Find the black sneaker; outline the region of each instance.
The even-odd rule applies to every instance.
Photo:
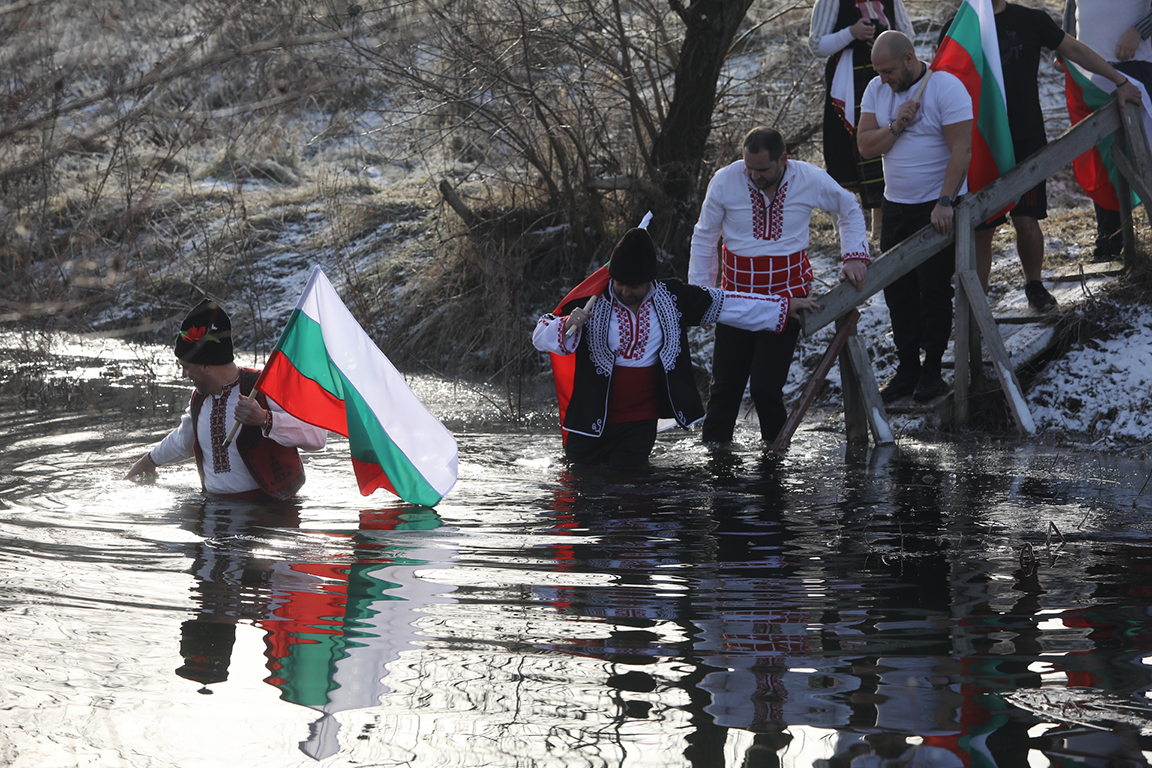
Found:
[[[917,375],[906,375],[898,371],[896,375],[880,390],[881,399],[883,403],[888,404],[914,393],[917,385]]]
[[[916,402],[925,402],[933,400],[949,391],[948,385],[944,381],[939,371],[923,370],[914,389],[913,398]]]
[[[1092,253],[1091,263],[1107,263],[1122,260],[1121,253],[1103,249],[1097,246]]]
[[[1029,305],[1038,311],[1046,311],[1057,306],[1057,300],[1046,290],[1041,281],[1036,280],[1027,282],[1024,289]]]

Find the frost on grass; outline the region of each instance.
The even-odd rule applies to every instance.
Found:
[[[1094,437],[1106,436],[1121,439],[1133,439],[1143,442],[1152,437],[1152,306],[1131,305],[1131,324],[1106,340],[1092,340],[1073,348],[1064,357],[1049,364],[1036,380],[1028,394],[1028,400],[1038,428]]]

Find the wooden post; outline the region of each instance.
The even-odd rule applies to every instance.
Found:
[[[1136,257],[1136,244],[1131,197],[1131,187],[1128,180],[1123,172],[1118,172],[1117,177],[1116,189],[1119,205],[1119,214],[1122,237],[1122,250],[1124,263],[1130,268],[1134,265]],[[1112,150],[1114,155],[1118,158],[1126,158],[1126,136],[1122,126],[1115,134]],[[1124,159],[1120,159],[1120,163],[1126,164]]]
[[[974,361],[971,357],[970,337],[973,327],[970,303],[972,299],[964,287],[965,283],[958,279],[955,302],[954,381],[953,411],[955,424],[960,427],[967,427],[969,421],[970,387],[970,369],[981,365],[979,350]],[[976,271],[975,241],[970,207],[962,204],[954,212],[956,275],[971,274],[979,281]]]
[[[872,364],[867,351],[857,334],[853,332],[849,337],[841,358],[842,365],[841,372],[842,380],[849,376],[857,383],[861,394],[864,414],[876,444],[880,445],[891,444],[895,441],[874,375]],[[846,359],[850,367],[848,371],[843,367]]]
[[[853,339],[859,339],[854,327],[846,344],[839,354],[839,359],[845,419],[846,440],[850,443],[867,442],[869,429],[863,390],[861,381],[849,351],[849,345]],[[843,325],[843,319],[838,324]]]
[[[972,313],[983,333],[990,350],[993,363],[1011,412],[1021,433],[1029,436],[1035,434],[1035,423],[1029,411],[1009,356],[996,326],[994,319],[980,283],[974,272],[965,272],[957,275],[958,281],[968,296],[968,302]]]
[[[1152,153],[1149,149],[1140,109],[1131,104],[1121,115],[1121,125],[1115,133],[1112,156],[1118,170],[1117,192],[1119,200],[1125,262],[1130,268],[1134,265],[1137,244],[1134,226],[1134,217],[1131,205],[1131,191],[1134,190],[1148,210],[1148,203],[1152,201]]]
[[[1130,159],[1133,170],[1129,183],[1141,198],[1150,225],[1152,225],[1152,150],[1149,146],[1149,137],[1145,131],[1143,109],[1125,109],[1121,115],[1127,140],[1128,157],[1123,158],[1126,162]]]
[[[853,309],[844,318],[824,355],[809,379],[797,402],[770,448],[772,452],[782,453],[786,450],[795,431],[814,398],[819,387],[824,381],[832,366],[855,326],[860,315],[859,310]]]

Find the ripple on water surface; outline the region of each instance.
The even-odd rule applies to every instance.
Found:
[[[309,481],[297,502],[272,508],[204,498],[192,466],[165,468],[153,485],[120,481],[126,466],[174,423],[175,411],[138,412],[139,402],[54,412],[48,420],[8,399],[0,481],[0,676],[0,757],[10,765],[368,765],[738,766],[767,749],[782,765],[809,766],[834,756],[892,749],[893,738],[975,762],[978,748],[999,768],[1061,759],[1075,752],[1146,749],[1152,636],[1146,578],[1152,567],[1147,466],[1105,456],[1018,445],[904,441],[898,448],[846,451],[839,432],[804,429],[784,459],[763,457],[750,425],[732,450],[706,450],[695,435],[662,434],[651,471],[639,476],[573,471],[562,462],[556,434],[459,429],[460,483],[436,510],[356,494],[344,440],[307,459]],[[427,391],[460,400],[459,387],[428,383]],[[74,402],[102,403],[95,386]],[[1121,710],[1137,724],[1120,733]],[[1097,727],[1092,750],[1081,726]],[[1067,698],[1082,705],[1071,719]]]

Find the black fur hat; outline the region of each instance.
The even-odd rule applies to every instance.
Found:
[[[203,365],[221,365],[233,362],[234,358],[231,323],[227,313],[216,302],[206,299],[191,310],[184,319],[175,341],[174,350],[176,355],[182,362]]]
[[[649,282],[656,278],[658,262],[655,246],[647,230],[639,228],[634,228],[627,231],[615,247],[610,258],[609,274],[612,278],[625,285],[634,286]]]

